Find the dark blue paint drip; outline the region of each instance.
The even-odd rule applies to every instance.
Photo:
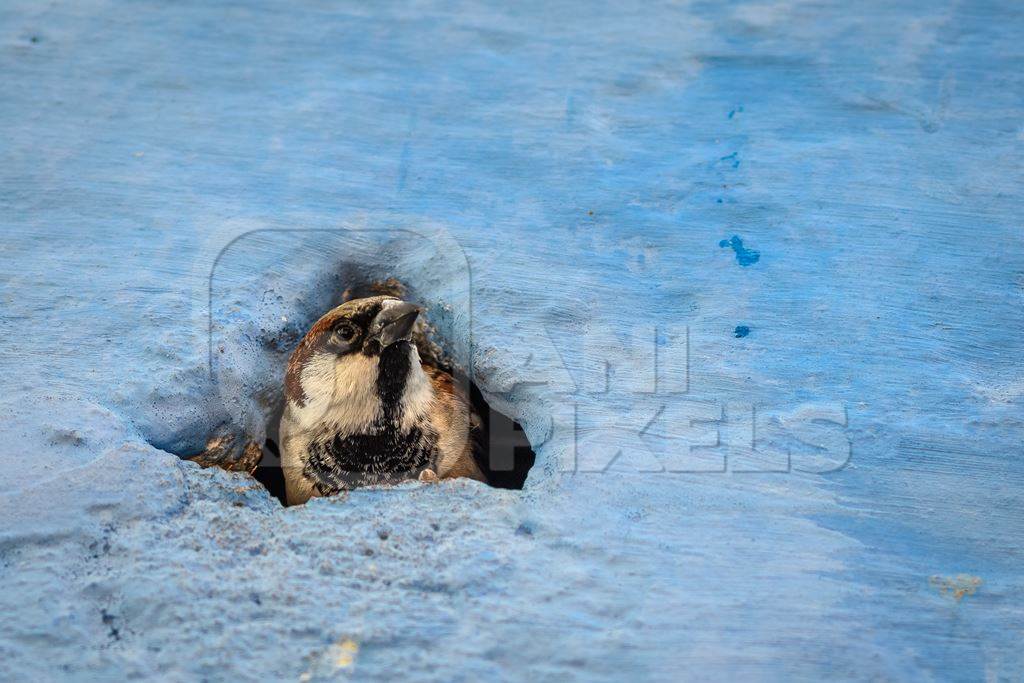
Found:
[[[740,161],[738,157],[738,152],[734,152],[730,154],[722,157],[721,156],[720,161],[731,161],[732,168],[738,168]]]
[[[741,104],[738,108],[731,110],[728,114],[728,119],[732,119],[736,113],[742,113],[744,110],[742,105]]]
[[[742,338],[748,336],[750,332],[750,327],[743,325],[735,326],[734,335],[737,338]]]
[[[743,267],[749,266],[759,261],[760,253],[755,250],[744,248],[742,240],[739,236],[734,235],[728,240],[723,239],[719,242],[719,246],[723,248],[730,247],[734,250],[737,261]]]

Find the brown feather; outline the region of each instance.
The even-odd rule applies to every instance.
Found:
[[[430,365],[423,364],[423,368],[432,384],[435,396],[435,404],[430,416],[431,422],[439,434],[449,435],[439,461],[444,461],[444,469],[436,473],[442,478],[468,477],[481,481],[487,480],[477,465],[473,455],[473,434],[474,424],[479,424],[479,419],[474,421],[468,397],[468,386],[463,386],[455,380],[451,374]]]
[[[301,374],[302,370],[312,354],[321,344],[324,336],[328,334],[340,317],[340,313],[335,309],[322,317],[315,323],[292,354],[288,363],[285,380],[285,388],[286,398],[301,406],[305,405],[306,397],[301,384]]]

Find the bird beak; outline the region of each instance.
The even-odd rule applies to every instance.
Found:
[[[372,328],[375,332],[372,336],[380,343],[381,349],[399,341],[410,340],[413,328],[420,311],[419,307],[403,301],[388,301],[374,319]]]

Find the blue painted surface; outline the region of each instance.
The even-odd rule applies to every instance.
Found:
[[[1024,318],[1022,14],[1012,2],[559,4],[409,3],[38,3],[15,0],[0,7],[3,147],[0,168],[0,354],[7,360],[2,491],[0,677],[27,680],[140,676],[365,678],[796,679],[1020,680],[1023,676]],[[389,275],[405,279],[453,346],[475,345],[471,363],[482,387],[540,443],[540,462],[522,495],[462,484],[371,492],[282,512],[243,476],[198,470],[161,451],[195,449],[226,419],[258,434],[290,344],[351,279]],[[757,333],[735,340],[737,322]]]

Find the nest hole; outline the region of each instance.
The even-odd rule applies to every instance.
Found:
[[[477,426],[483,432],[472,437],[474,459],[490,487],[521,490],[537,457],[522,426],[513,419],[492,407],[476,384],[463,373],[433,337],[444,338],[433,324],[424,320],[417,330],[416,344],[424,363],[452,373],[456,383],[468,390],[470,409],[478,417]],[[231,420],[218,427],[215,434],[206,439],[204,451],[197,454],[194,450],[187,454],[170,444],[163,447],[205,467],[214,466],[250,474],[282,503],[286,505],[285,478],[281,463],[279,426],[284,409],[284,387],[242,380],[239,384],[257,388],[255,400],[266,418],[264,428],[265,440],[261,445],[241,433]],[[279,318],[285,324],[262,326],[256,344],[270,365],[285,362],[301,338],[303,327],[274,312],[273,320]],[[407,288],[395,278],[373,281],[368,278],[354,277],[349,273],[348,281],[360,283],[345,290],[341,297],[341,302],[373,295],[384,294],[406,298]],[[337,282],[331,281],[322,288],[328,291],[335,289]],[[304,314],[315,315],[315,310],[307,310]],[[465,365],[471,367],[469,360],[463,357]],[[215,358],[211,354],[211,369]],[[193,444],[195,439],[184,439]]]

